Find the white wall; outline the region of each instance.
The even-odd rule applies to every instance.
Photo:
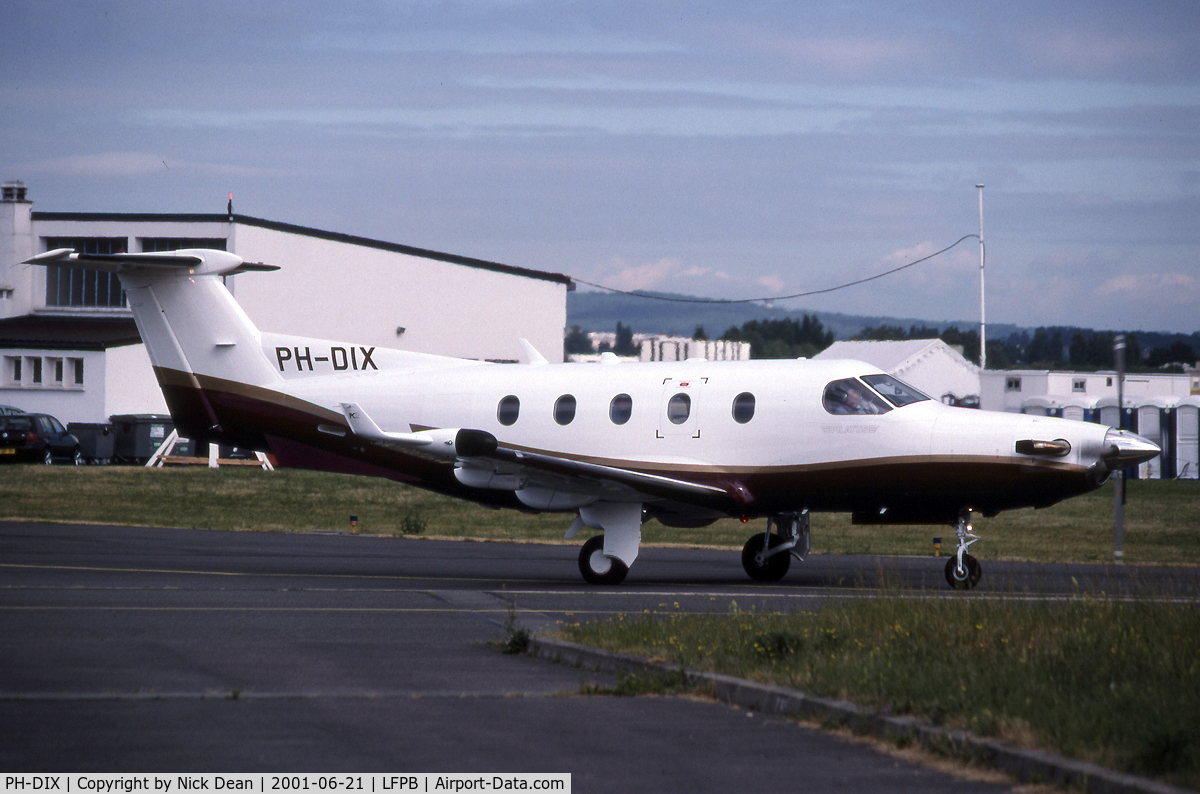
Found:
[[[1064,371],[1026,370],[988,370],[982,373],[982,407],[989,410],[1020,411],[1023,402],[1030,397],[1050,396],[1057,397],[1064,402],[1070,402],[1073,396],[1084,396],[1093,399],[1109,396],[1115,397],[1117,393],[1116,374],[1110,371],[1079,373]],[[1132,373],[1125,376],[1124,391],[1126,398],[1147,397],[1186,397],[1190,392],[1190,378],[1186,375],[1174,374]],[[1012,378],[1021,378],[1021,391],[1008,391],[1005,384]],[[1075,380],[1085,380],[1085,392],[1074,392]]]
[[[549,361],[561,360],[566,315],[565,284],[256,227],[237,226],[235,253],[249,261],[261,261],[283,267],[278,273],[248,273],[235,276],[234,295],[260,330],[480,359],[522,359],[518,338],[526,337]],[[396,335],[398,326],[406,329],[402,336]]]
[[[111,348],[106,352],[104,418],[87,421],[107,421],[108,416],[119,414],[168,414],[166,402],[155,378],[147,351],[143,344]]]

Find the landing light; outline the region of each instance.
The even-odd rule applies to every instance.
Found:
[[[1052,441],[1028,439],[1016,441],[1015,448],[1018,454],[1061,457],[1071,453],[1071,444],[1066,440],[1061,438]]]

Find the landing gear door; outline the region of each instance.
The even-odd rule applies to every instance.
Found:
[[[663,385],[657,438],[676,437],[700,438],[699,413],[701,392],[708,378],[668,378],[663,380]]]

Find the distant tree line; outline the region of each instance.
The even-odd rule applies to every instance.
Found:
[[[1114,368],[1114,331],[1096,331],[1064,327],[1039,327],[1032,332],[1024,331],[1011,333],[1007,338],[989,341],[987,345],[989,367],[999,369],[1009,368],[1099,370]],[[879,341],[940,338],[949,345],[962,346],[964,356],[975,363],[979,364],[979,333],[973,329],[964,331],[952,326],[941,330],[926,326],[911,326],[907,331],[899,326],[882,325],[877,327],[864,329],[854,339]],[[1143,355],[1136,334],[1126,333],[1126,364],[1129,369],[1182,371],[1197,360],[1194,347],[1178,339],[1166,347],[1155,347]]]
[[[804,314],[800,321],[794,318],[775,320],[768,319],[748,321],[740,327],[730,327],[719,339],[751,343],[751,359],[775,359],[811,357],[832,345],[835,336],[833,332],[825,329],[818,317]]]
[[[1112,369],[1114,365],[1113,341],[1117,332],[1051,326],[1011,333],[1005,338],[988,340],[987,347],[989,369],[1015,368],[1092,370]],[[728,329],[719,339],[750,343],[752,359],[766,359],[811,357],[829,347],[835,339],[834,332],[825,328],[817,316],[805,314],[800,318],[753,320]],[[974,363],[979,364],[979,334],[977,329],[963,330],[955,326],[943,328],[913,325],[907,328],[886,324],[861,330],[853,340],[886,341],[939,338],[947,344],[961,348],[965,357]],[[1136,334],[1126,333],[1126,365],[1131,370],[1162,370],[1179,372],[1197,362],[1196,347],[1182,340],[1195,337],[1177,337],[1168,344],[1161,334],[1148,334],[1164,343],[1143,354]],[[598,352],[610,351],[623,356],[637,356],[632,327],[617,322],[615,345],[601,344]],[[566,354],[595,352],[587,335],[579,326],[573,326],[566,335],[564,345]],[[697,326],[692,338],[709,339],[702,325]]]
[[[589,354],[597,352],[612,352],[620,356],[635,357],[639,355],[639,351],[633,341],[633,332],[631,327],[618,322],[616,328],[615,341],[613,345],[603,342],[597,348],[592,345],[587,333],[579,326],[573,326],[569,328],[564,338],[564,351],[565,355],[578,354]]]

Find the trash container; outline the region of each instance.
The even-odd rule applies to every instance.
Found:
[[[89,463],[106,464],[110,463],[114,456],[114,447],[115,437],[113,425],[106,423],[69,423],[68,431],[78,439],[80,446],[80,452],[85,461]]]
[[[114,429],[114,458],[120,461],[142,463],[147,461],[164,441],[174,428],[170,415],[144,414],[120,415],[109,416]]]

